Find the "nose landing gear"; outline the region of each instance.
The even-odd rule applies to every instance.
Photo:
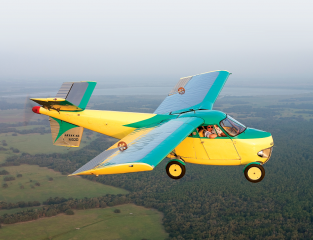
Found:
[[[262,181],[265,176],[265,170],[262,165],[259,164],[261,163],[250,163],[244,168],[244,172],[245,178],[249,181],[253,183],[256,183]]]

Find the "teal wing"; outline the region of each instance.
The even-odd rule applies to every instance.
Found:
[[[121,140],[120,142],[125,142],[127,145],[127,149],[121,152],[118,147],[118,143],[102,153],[70,175],[86,175],[95,174],[93,175],[110,174],[132,172],[147,171],[152,170],[156,166],[183,140],[197,127],[203,123],[202,118],[190,117],[174,119],[161,123],[156,126],[136,129],[136,130]]]
[[[161,104],[154,113],[159,114],[179,113],[188,111],[193,110],[205,109],[212,110],[213,105],[227,80],[230,74],[228,71],[214,71],[210,72],[201,74],[188,77],[182,78],[180,80]]]

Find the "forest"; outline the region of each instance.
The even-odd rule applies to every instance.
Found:
[[[110,195],[97,198],[87,198],[82,200],[61,198],[47,199],[39,210],[26,210],[10,215],[5,215],[0,218],[1,223],[11,223],[44,217],[64,212],[69,209],[82,209],[113,206],[123,203],[132,203],[161,211],[164,215],[163,222],[165,229],[169,234],[170,239],[313,239],[313,178],[312,174],[313,166],[313,121],[309,114],[302,116],[295,114],[283,115],[284,111],[291,111],[307,106],[307,112],[312,108],[310,104],[305,105],[299,100],[299,108],[293,106],[282,101],[277,103],[278,107],[270,103],[271,108],[264,106],[248,105],[249,100],[241,99],[236,99],[238,107],[223,104],[230,99],[221,99],[216,106],[227,113],[237,112],[236,118],[247,126],[271,132],[275,143],[273,154],[269,162],[264,165],[266,176],[262,182],[255,184],[248,182],[243,175],[243,166],[209,166],[186,164],[187,173],[181,180],[172,180],[165,173],[166,158],[157,166],[154,171],[148,172],[101,176],[85,176],[88,180],[123,188],[131,192],[126,195]],[[112,141],[106,136],[100,136],[89,145],[77,151],[67,153],[39,154],[32,155],[25,153],[7,158],[0,167],[19,165],[24,163],[47,167],[66,175],[73,172],[94,157],[112,145]],[[158,104],[151,100],[146,102],[150,106],[141,106],[148,108]],[[249,117],[241,118],[246,112],[245,105],[249,106]],[[124,109],[129,110],[128,105],[121,105]],[[8,203],[2,203],[2,207],[8,207]],[[108,109],[103,103],[101,107]],[[12,203],[11,207],[19,206]]]

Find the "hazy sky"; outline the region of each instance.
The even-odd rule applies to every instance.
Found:
[[[144,78],[148,81],[172,79],[174,83],[181,77],[214,70],[223,69],[231,71],[233,79],[243,79],[300,80],[312,80],[313,50],[313,0],[283,1],[264,0],[260,1],[186,1],[182,0],[176,1],[136,1],[112,1],[76,0],[32,1],[0,0],[0,80],[17,79],[49,79],[92,80],[99,81],[117,77]]]

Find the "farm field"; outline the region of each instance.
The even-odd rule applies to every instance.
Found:
[[[58,215],[54,217],[40,219],[35,221],[14,224],[12,225],[3,225],[1,231],[0,239],[24,239],[48,239],[65,240],[73,239],[77,240],[82,239],[125,239],[129,240],[136,239],[156,239],[158,240],[167,238],[168,234],[164,230],[162,224],[162,214],[154,209],[149,209],[131,204],[124,205],[120,205],[112,208],[83,210],[75,210],[75,215]],[[121,213],[114,213],[114,209],[120,209]]]
[[[19,166],[13,166],[0,168],[7,170],[10,174],[16,178],[12,181],[7,181],[8,188],[1,188],[0,195],[0,201],[10,202],[27,201],[38,201],[42,202],[50,197],[59,197],[70,198],[68,197],[78,198],[102,196],[108,194],[127,194],[126,190],[89,181],[80,177],[69,177],[60,173],[47,168],[40,167],[35,165],[23,165]],[[22,174],[22,177],[16,177],[17,174]],[[53,181],[49,181],[49,177],[53,177]],[[36,186],[35,183],[40,183],[40,186]],[[2,180],[5,176],[0,176]],[[24,185],[24,189],[20,188]]]
[[[74,151],[86,146],[97,137],[97,133],[93,133],[87,138],[86,134],[83,134],[81,144],[79,148],[70,148],[59,146],[53,145],[52,140],[51,133],[42,135],[38,133],[28,134],[17,134],[17,136],[12,136],[12,133],[2,133],[0,136],[0,141],[5,140],[8,145],[6,151],[0,150],[0,163],[4,162],[7,157],[17,154],[10,151],[10,147],[16,148],[19,150],[20,154],[24,152],[27,153],[32,154],[47,153],[45,154],[54,153],[66,153],[70,151]]]
[[[23,122],[24,120],[24,111],[21,109],[11,109],[7,110],[0,110],[1,119],[0,117],[0,123],[10,123]],[[36,117],[35,115],[33,119],[38,119],[37,115]]]
[[[4,209],[0,209],[0,216],[6,214],[12,214],[20,212],[26,210],[34,209],[38,209],[42,208],[42,204],[41,206],[32,207],[20,208]]]

